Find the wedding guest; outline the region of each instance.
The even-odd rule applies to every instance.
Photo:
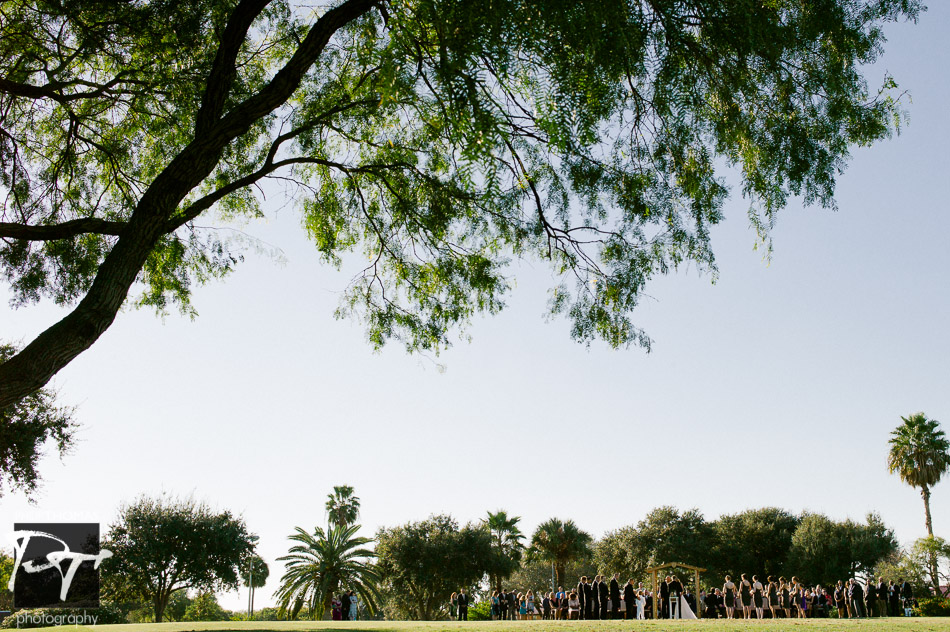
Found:
[[[526,594],[525,600],[526,602],[526,611],[529,617],[533,617],[536,613],[535,597],[533,591],[529,589]]]
[[[574,620],[579,619],[580,615],[580,602],[576,592],[572,591],[568,598],[568,618]]]
[[[565,620],[568,619],[568,611],[569,601],[568,596],[566,593],[563,598],[559,602],[559,606],[560,618]]]
[[[460,589],[458,597],[458,621],[467,621],[468,619],[469,596],[465,593],[465,589],[464,587]]]
[[[450,607],[450,618],[457,620],[458,616],[458,597],[456,592],[453,592],[450,597],[449,603]]]
[[[601,576],[601,580],[599,586],[600,619],[605,620],[608,618],[609,594],[609,587],[603,576]]]
[[[878,613],[880,617],[886,617],[888,610],[888,600],[889,596],[887,584],[882,576],[878,578],[879,580],[876,588],[877,594],[877,599]]]
[[[495,589],[492,593],[490,600],[490,608],[491,620],[496,620],[500,619],[501,612],[500,607],[499,591]]]
[[[865,611],[867,617],[874,617],[877,613],[877,591],[873,584],[869,580],[865,594]]]
[[[848,618],[846,606],[846,600],[847,596],[844,588],[843,583],[840,579],[836,585],[833,594],[834,603],[837,610],[839,619],[843,619]]]
[[[645,591],[641,590],[637,592],[637,620],[644,620],[647,606],[647,597]]]
[[[348,591],[343,591],[341,598],[341,616],[343,620],[348,620],[351,601]]]
[[[850,587],[849,591],[852,599],[853,608],[856,618],[862,618],[865,616],[864,611],[864,591],[862,586],[856,579],[852,578],[850,581]]]
[[[518,596],[513,588],[511,589],[507,595],[508,607],[509,608],[508,613],[509,620],[514,620],[518,619],[518,609],[519,611]]]
[[[898,616],[901,614],[900,609],[900,598],[899,587],[891,580],[888,584],[889,597],[888,598],[890,616]]]

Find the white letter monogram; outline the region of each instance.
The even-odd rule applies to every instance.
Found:
[[[60,543],[64,550],[52,552],[47,555],[47,563],[37,565],[33,560],[22,563],[23,570],[31,574],[52,568],[56,569],[60,574],[62,579],[61,583],[60,600],[65,601],[70,586],[75,574],[82,562],[87,561],[94,561],[94,568],[98,568],[101,561],[112,556],[112,551],[103,549],[96,555],[72,552],[64,541],[48,533],[26,530],[13,532],[12,537],[14,552],[14,564],[8,585],[10,591],[14,590],[16,575],[30,541],[34,537],[51,539]],[[68,570],[64,573],[60,565],[63,560],[70,560]]]

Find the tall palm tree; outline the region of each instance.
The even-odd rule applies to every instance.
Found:
[[[483,522],[491,534],[492,546],[498,555],[500,563],[494,571],[489,573],[490,585],[497,590],[502,590],[502,581],[511,575],[517,567],[525,547],[522,541],[525,536],[517,526],[521,518],[516,516],[509,517],[505,511],[500,510],[495,513],[488,512],[487,518]]]
[[[331,525],[338,525],[345,526],[355,524],[359,517],[360,499],[354,496],[354,489],[352,486],[345,485],[341,486],[334,486],[332,494],[328,494],[328,499],[326,503],[326,509],[328,513],[328,518]]]
[[[565,574],[566,565],[572,561],[591,554],[590,545],[593,539],[589,534],[579,529],[572,520],[563,522],[555,517],[538,526],[532,537],[529,556],[534,559],[550,562],[554,565],[556,583],[560,585]]]
[[[316,619],[321,612],[324,619],[330,619],[332,597],[342,589],[353,589],[370,612],[375,612],[379,596],[377,589],[379,577],[370,560],[377,556],[373,551],[364,547],[374,540],[354,535],[360,529],[359,525],[332,525],[326,533],[318,526],[311,535],[298,526],[289,539],[298,543],[290,548],[288,555],[277,559],[286,562],[286,571],[281,579],[281,583],[275,595],[278,601],[280,614],[295,620],[304,605],[308,606],[311,619]]]
[[[936,420],[929,420],[924,413],[918,413],[906,418],[902,417],[903,423],[891,433],[888,467],[891,473],[897,473],[904,482],[913,487],[920,488],[925,507],[925,521],[928,535],[932,537],[933,533],[930,505],[931,489],[950,468],[950,443]],[[931,577],[935,587],[939,589],[936,558],[932,556],[930,562]]]

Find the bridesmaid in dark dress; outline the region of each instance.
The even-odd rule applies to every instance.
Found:
[[[784,610],[785,618],[791,618],[791,601],[789,585],[786,579],[783,576],[779,578],[780,592],[780,600],[781,608]]]
[[[748,580],[745,574],[741,574],[741,579],[739,587],[740,595],[740,601],[744,616],[744,619],[751,619],[751,584]]]
[[[764,593],[764,588],[762,584],[758,579],[756,575],[753,575],[752,580],[753,602],[756,612],[757,621],[763,619]]]
[[[733,616],[735,605],[736,585],[731,580],[731,578],[728,574],[725,578],[725,582],[723,588],[724,599],[726,610],[728,620],[734,617]]]
[[[779,607],[779,595],[778,591],[779,587],[775,580],[774,576],[767,576],[767,588],[766,586],[769,607],[771,612],[771,619],[777,619],[777,610]]]

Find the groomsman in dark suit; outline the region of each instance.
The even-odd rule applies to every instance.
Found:
[[[584,594],[585,598],[584,605],[584,609],[585,619],[589,620],[594,618],[592,609],[593,603],[593,596],[594,592],[591,582],[584,582]]]
[[[670,615],[669,610],[670,584],[671,579],[668,575],[664,581],[660,583],[659,592],[660,603],[655,606],[660,608],[661,618],[668,619]]]
[[[592,592],[591,599],[592,619],[600,619],[600,589],[599,591],[601,575],[596,575],[592,584],[591,583]]]
[[[620,597],[621,598],[619,582],[619,573],[615,573],[609,584],[610,612],[611,610],[610,618],[615,619],[621,618],[619,616]]]
[[[601,576],[601,580],[599,585],[600,597],[600,618],[604,620],[609,619],[608,609],[609,589],[608,585],[603,576]]]
[[[585,614],[586,604],[586,594],[587,576],[581,577],[576,589],[577,596],[580,603],[578,618],[582,620],[586,618]]]

